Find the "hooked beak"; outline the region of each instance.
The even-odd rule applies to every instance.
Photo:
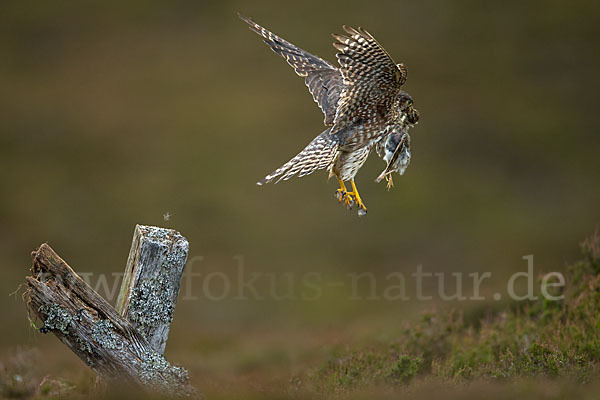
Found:
[[[419,112],[411,105],[408,110],[409,121],[412,125],[416,125],[418,123],[420,116]]]

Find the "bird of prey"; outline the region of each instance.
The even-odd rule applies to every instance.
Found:
[[[394,171],[403,174],[410,160],[410,138],[407,131],[419,121],[419,115],[409,94],[401,90],[407,76],[407,68],[402,64],[397,64],[372,35],[362,28],[356,29],[343,25],[346,36],[333,34],[339,67],[303,50],[259,25],[250,19],[241,15],[241,19],[248,23],[253,31],[262,36],[266,44],[289,63],[298,75],[305,78],[305,82],[315,101],[324,113],[324,123],[328,128],[317,136],[296,156],[260,181],[258,185],[286,180],[296,175],[301,177],[321,169],[327,169],[330,177],[335,175],[341,187],[336,191],[337,200],[350,208],[356,203],[359,215],[365,215],[367,209],[358,192],[354,179],[373,148],[388,164],[376,181],[386,178],[389,188],[392,184],[391,175]],[[349,180],[351,191],[345,186]]]

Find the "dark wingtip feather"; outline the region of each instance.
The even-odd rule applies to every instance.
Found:
[[[359,34],[359,32],[351,26],[344,25],[341,27],[345,30],[344,31],[353,36],[354,35]]]
[[[250,18],[238,13],[239,18],[241,19],[248,24],[250,29],[256,33],[262,36],[264,36],[262,32],[260,30],[262,27],[255,22]]]
[[[344,50],[347,46],[345,44],[336,42],[334,44],[333,42],[333,47],[337,50],[341,52],[345,51]]]
[[[251,18],[245,16],[239,12],[237,14],[239,18],[246,22],[250,24],[254,24],[254,23],[251,19]]]
[[[267,176],[255,184],[259,185],[257,186],[262,186],[266,184],[271,183],[278,175],[273,176],[271,175],[267,175]]]
[[[361,35],[366,38],[369,39],[374,39],[374,37],[365,29],[361,27],[358,28],[358,29]]]
[[[332,35],[335,39],[341,43],[344,43],[350,39],[350,38],[347,37],[343,35],[336,34],[332,34]]]

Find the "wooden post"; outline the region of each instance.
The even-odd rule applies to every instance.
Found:
[[[162,245],[144,245],[143,235],[139,236],[142,252],[132,249],[131,254],[140,254],[139,262],[135,263],[139,271],[138,285],[129,283],[129,305],[122,308],[130,319],[140,317],[134,321],[128,321],[82,279],[46,243],[33,253],[32,275],[26,278],[28,287],[23,297],[30,312],[44,323],[40,329],[42,333],[52,332],[105,381],[123,380],[153,392],[158,391],[166,394],[180,396],[196,396],[197,392],[190,384],[187,371],[180,367],[172,366],[154,346],[163,349],[168,331],[167,318],[170,323],[179,285],[179,281],[187,253],[187,241],[176,232],[156,228],[136,227],[136,236],[145,232],[153,232],[150,236],[156,239],[165,232],[170,232],[163,239],[173,243],[164,259],[153,254],[152,249],[163,249]],[[143,290],[145,279],[166,279],[168,275],[172,279],[177,278],[177,282],[166,285],[168,295],[162,295],[156,298],[169,302],[164,310],[157,306],[154,311],[160,324],[148,324],[144,318],[151,318],[152,313],[135,314],[135,302],[144,300]],[[144,274],[143,260],[162,260],[165,267],[174,274],[159,273],[155,275]],[[157,335],[165,340],[151,342]],[[130,274],[129,282],[135,282],[134,274]]]
[[[116,306],[117,311],[143,334],[157,353],[163,354],[167,342],[170,325],[176,304],[189,247],[188,241],[178,232],[162,228],[141,225],[137,225],[135,231],[120,292]]]

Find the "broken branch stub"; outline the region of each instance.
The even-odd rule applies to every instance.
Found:
[[[189,382],[187,371],[180,367],[172,366],[161,354],[154,350],[146,338],[83,280],[47,244],[43,244],[33,255],[32,276],[26,277],[28,287],[23,297],[30,312],[39,318],[44,324],[39,330],[44,333],[52,332],[95,372],[105,380],[123,380],[146,389],[179,396],[195,396],[196,392]]]
[[[143,334],[157,353],[163,354],[166,344],[174,310],[176,305],[182,276],[188,253],[189,243],[179,232],[169,229],[140,225],[136,225],[134,235],[121,288],[116,306],[117,311]]]

